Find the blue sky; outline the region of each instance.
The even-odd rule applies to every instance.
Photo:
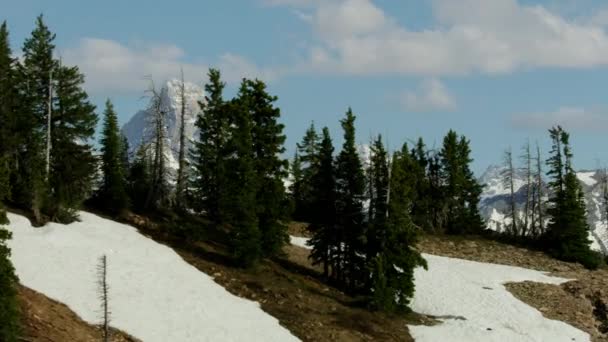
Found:
[[[13,48],[16,53],[33,28],[35,17],[44,12],[46,22],[57,35],[58,52],[66,63],[79,65],[87,77],[87,90],[98,107],[108,96],[114,101],[123,124],[146,103],[141,98],[146,87],[144,75],[151,75],[158,81],[176,77],[182,65],[189,80],[203,85],[208,66],[220,67],[232,93],[240,77],[258,77],[268,82],[271,93],[278,96],[288,137],[287,146],[290,155],[312,119],[320,127],[327,125],[332,131],[336,145],[341,143],[339,120],[350,105],[358,117],[358,141],[365,144],[373,134],[383,134],[393,149],[405,141],[422,135],[430,146],[439,146],[447,130],[454,129],[471,140],[475,170],[478,174],[490,164],[500,162],[502,150],[511,145],[515,151],[528,139],[548,149],[546,129],[558,122],[571,132],[577,168],[591,168],[608,163],[608,86],[608,5],[598,0],[399,0],[225,0],[148,2],[139,0],[88,2],[74,0],[56,1],[0,1],[0,20],[8,20]]]

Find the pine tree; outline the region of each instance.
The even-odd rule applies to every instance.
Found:
[[[12,237],[10,232],[0,227],[0,323],[0,341],[11,342],[19,341],[20,324],[19,313],[17,298],[17,293],[18,279],[15,274],[15,270],[10,259],[11,250],[7,245],[7,241]]]
[[[415,200],[412,205],[412,220],[414,224],[428,231],[431,231],[433,226],[432,211],[432,203],[430,177],[427,173],[427,169],[429,168],[430,161],[427,155],[426,147],[422,138],[420,138],[411,152],[412,159],[415,161],[415,169],[413,170],[416,179]]]
[[[5,201],[10,200],[11,188],[10,178],[11,172],[10,164],[15,158],[19,141],[23,138],[17,134],[16,115],[18,111],[18,99],[16,71],[16,62],[12,55],[9,43],[8,30],[7,25],[5,20],[0,27],[0,224],[7,220],[4,205]]]
[[[266,86],[261,80],[244,80],[237,99],[243,103],[248,111],[252,121],[252,137],[254,165],[258,188],[256,190],[257,216],[262,238],[262,251],[265,257],[275,256],[282,252],[282,248],[288,241],[287,228],[282,222],[286,220],[287,203],[283,179],[287,177],[288,162],[279,156],[285,152],[284,144],[286,137],[283,133],[284,125],[278,122],[280,115],[280,109],[273,104],[279,99],[267,93]]]
[[[457,133],[450,130],[444,139],[443,146],[440,153],[441,163],[441,174],[443,186],[443,192],[446,197],[447,215],[446,229],[448,233],[456,234],[467,233],[480,233],[484,228],[484,224],[478,210],[478,206],[482,189],[474,177],[473,173],[470,169],[469,164],[473,161],[470,155],[469,141],[462,135],[459,140]]]
[[[296,218],[298,216],[296,213],[297,208],[301,208],[303,204],[302,191],[302,183],[303,179],[302,172],[302,166],[300,158],[296,150],[296,152],[290,166],[290,171],[292,183],[290,184],[289,189],[291,197],[292,205],[292,217]]]
[[[84,77],[76,67],[59,66],[54,74],[56,81],[55,92],[56,96],[51,123],[52,127],[51,134],[52,154],[51,152],[49,183],[51,194],[51,199],[47,205],[52,218],[60,221],[73,220],[75,210],[79,209],[83,201],[90,195],[92,190],[93,176],[97,167],[91,142],[94,135],[98,118],[95,112],[95,106],[90,103],[86,92],[82,89],[84,82]]]
[[[313,191],[315,218],[310,224],[309,229],[312,234],[310,241],[312,248],[310,256],[313,262],[313,265],[322,264],[325,278],[330,277],[330,265],[335,271],[335,254],[338,249],[338,238],[336,234],[336,184],[333,154],[334,149],[328,127],[323,127],[318,159],[319,163],[319,167],[313,178]]]
[[[316,131],[315,125],[313,121],[306,132],[301,142],[297,144],[297,149],[301,171],[301,180],[299,188],[299,198],[296,202],[296,206],[294,212],[294,219],[301,221],[308,222],[314,214],[312,207],[313,198],[312,197],[312,181],[313,175],[317,172],[318,166],[319,142],[320,138]]]
[[[366,252],[368,262],[373,259],[380,250],[386,224],[388,205],[389,171],[388,158],[387,153],[382,142],[382,138],[380,135],[373,142],[371,149],[370,168],[371,172],[370,193],[373,194],[369,207],[369,224],[366,235]]]
[[[441,162],[440,153],[434,152],[432,156],[428,159],[429,163],[428,169],[429,189],[430,215],[431,225],[433,232],[441,231],[445,226],[447,219],[447,211],[448,207],[443,185]]]
[[[134,157],[129,169],[127,180],[127,187],[130,198],[130,202],[135,210],[140,212],[145,210],[146,198],[152,183],[150,154],[147,149],[148,148],[145,144],[141,144]]]
[[[221,80],[220,72],[216,69],[209,69],[209,83],[205,85],[206,103],[199,103],[202,111],[195,124],[199,132],[198,140],[194,144],[191,154],[191,158],[193,165],[193,186],[194,207],[198,210],[205,213],[214,223],[219,224],[222,220],[222,215],[220,207],[222,192],[229,180],[226,176],[225,158],[227,154],[225,148],[229,139],[229,125],[223,95],[224,84]]]
[[[101,142],[102,162],[101,168],[103,173],[103,178],[99,192],[99,196],[103,207],[115,213],[119,213],[128,207],[128,197],[126,189],[126,173],[124,157],[124,142],[121,138],[118,125],[118,119],[111,102],[108,98],[104,114],[104,119]]]
[[[18,168],[15,172],[15,189],[19,189],[15,197],[19,205],[29,207],[33,213],[36,221],[40,222],[42,218],[41,212],[47,192],[45,169],[45,155],[44,157],[46,127],[50,90],[51,76],[57,67],[57,62],[53,59],[54,41],[55,35],[51,33],[40,15],[36,21],[36,27],[23,45],[23,63],[18,69],[19,78],[23,80],[20,86],[21,101],[23,105],[21,117],[19,121],[19,130],[21,134],[27,137],[19,154]]]
[[[572,165],[572,154],[569,141],[569,134],[559,126],[549,130],[553,145],[552,154],[547,162],[550,169],[547,174],[552,178],[550,185],[553,190],[553,195],[550,201],[551,205],[548,211],[551,218],[548,227],[546,240],[549,252],[558,258],[567,261],[577,261],[589,268],[597,268],[600,261],[599,257],[591,252],[590,247],[591,242],[588,238],[589,231],[584,200],[584,193]]]
[[[340,266],[338,276],[340,281],[352,291],[357,291],[361,285],[367,283],[368,279],[363,256],[365,252],[365,231],[363,207],[363,201],[365,193],[365,179],[362,166],[355,143],[355,116],[349,107],[345,118],[340,121],[344,132],[344,140],[342,150],[337,158],[336,175],[337,202],[336,200],[338,236],[340,240],[338,254],[340,260],[336,263]]]
[[[241,265],[247,267],[254,265],[262,255],[262,236],[258,224],[256,198],[258,187],[258,177],[256,177],[253,144],[253,122],[251,114],[248,110],[249,104],[246,97],[241,97],[229,102],[226,106],[226,111],[229,115],[230,138],[226,147],[230,156],[226,161],[226,177],[230,180],[222,191],[219,205],[221,209],[224,221],[231,228],[232,238],[232,250],[235,260]],[[246,85],[242,84],[239,93],[246,92]]]
[[[427,264],[415,247],[418,240],[419,231],[414,225],[409,214],[412,204],[410,198],[415,190],[413,186],[412,175],[407,173],[413,164],[406,146],[402,151],[394,154],[392,160],[388,209],[388,217],[386,222],[385,231],[382,236],[380,253],[373,259],[372,270],[372,288],[371,301],[374,306],[385,311],[407,311],[410,300],[413,296],[415,287],[414,282],[414,268],[421,266],[427,269]]]

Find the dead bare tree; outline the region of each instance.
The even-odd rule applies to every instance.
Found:
[[[530,227],[530,220],[531,196],[533,186],[532,182],[531,157],[530,144],[528,140],[523,147],[523,153],[521,157],[524,164],[524,166],[522,170],[525,175],[526,179],[525,194],[526,197],[524,206],[523,219],[523,224],[521,228],[521,236],[524,237],[529,234]]]
[[[502,173],[502,179],[504,186],[509,189],[509,211],[508,215],[511,216],[512,221],[510,229],[510,234],[514,236],[518,234],[517,222],[517,218],[515,198],[514,183],[515,172],[513,164],[512,152],[510,146],[504,153],[504,169]]]
[[[102,320],[102,341],[106,342],[110,341],[110,331],[109,326],[110,322],[109,299],[109,286],[107,280],[107,255],[102,255],[104,256],[100,257],[98,268],[98,286],[99,298],[101,302]]]
[[[183,69],[181,69],[180,95],[181,104],[180,113],[180,143],[178,159],[179,161],[179,165],[177,173],[176,186],[176,203],[179,208],[183,207],[184,203],[185,180],[186,158],[185,159],[186,151],[185,122],[186,106],[185,84]]]
[[[151,100],[151,105],[148,111],[152,128],[152,140],[154,149],[152,167],[152,182],[146,200],[145,205],[146,209],[165,201],[168,199],[168,192],[166,172],[166,157],[164,154],[164,146],[166,138],[166,126],[165,122],[166,110],[161,92],[156,87],[153,79],[149,76],[149,87],[146,92]]]
[[[543,197],[542,170],[542,164],[540,148],[537,142],[536,144],[536,159],[535,157],[536,165],[536,171],[535,175],[536,181],[536,188],[537,208],[538,226],[538,230],[537,234],[541,236],[544,232],[545,227],[544,220],[544,209]]]

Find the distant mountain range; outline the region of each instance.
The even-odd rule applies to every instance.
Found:
[[[480,212],[486,221],[489,228],[493,230],[502,231],[510,224],[511,220],[506,214],[508,211],[509,189],[504,187],[501,175],[503,168],[499,166],[490,166],[479,179],[479,183],[485,185],[480,204]],[[588,222],[590,226],[590,238],[592,241],[592,248],[608,255],[608,229],[602,203],[601,172],[597,171],[582,170],[576,173],[583,188],[587,208]],[[525,202],[526,183],[524,174],[518,171],[515,176],[514,183],[518,217],[523,217],[523,209]],[[545,183],[545,188],[544,193],[548,194]]]

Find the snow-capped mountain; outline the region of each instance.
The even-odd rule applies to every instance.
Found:
[[[510,190],[503,185],[501,175],[503,168],[495,165],[489,167],[479,179],[479,183],[485,186],[481,198],[480,207],[480,211],[490,229],[500,231],[504,230],[507,224],[510,224],[510,218],[506,217]],[[591,229],[590,238],[592,241],[592,248],[603,252],[604,254],[608,254],[608,229],[602,203],[601,175],[600,171],[588,171],[585,170],[577,172],[577,176],[580,181],[584,191],[587,208],[588,221]],[[525,201],[525,176],[522,172],[516,171],[514,182],[515,194],[518,211],[517,215],[523,218],[523,208]],[[543,183],[544,188],[543,193],[547,194],[548,190]]]
[[[167,165],[171,172],[178,169],[179,137],[181,122],[181,93],[180,91],[181,81],[177,80],[172,80],[165,83],[160,90],[161,104],[165,110],[166,130],[166,140],[164,153],[167,159]],[[147,144],[151,142],[152,138],[152,130],[150,110],[151,102],[147,108],[138,112],[123,126],[122,131],[127,138],[129,143],[131,153],[135,153],[142,143]],[[185,115],[185,132],[188,150],[191,147],[193,138],[197,135],[195,124],[196,118],[200,111],[199,101],[204,101],[204,92],[202,88],[195,84],[186,82],[184,88],[186,108]]]

